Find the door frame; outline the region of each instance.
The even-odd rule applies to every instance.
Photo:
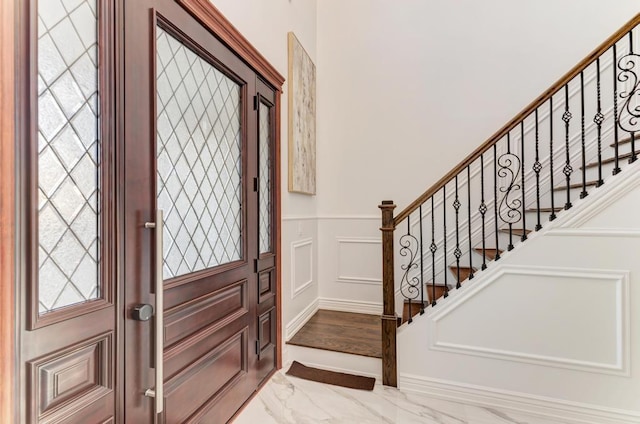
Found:
[[[3,0],[0,4],[0,100],[0,180],[0,246],[4,247],[0,251],[0,422],[14,422],[15,400],[15,367],[16,335],[17,329],[15,323],[15,224],[15,113],[16,109],[15,86],[15,60],[16,44],[14,37],[17,28],[16,15],[16,4],[18,0]]]
[[[0,245],[4,247],[0,252],[0,422],[13,422],[16,416],[18,396],[18,380],[21,365],[16,360],[19,346],[16,314],[21,312],[21,301],[17,299],[18,265],[23,258],[19,247],[23,245],[24,231],[16,226],[22,224],[16,213],[20,193],[16,188],[20,182],[19,170],[16,155],[20,148],[18,144],[22,130],[19,111],[29,107],[21,99],[27,99],[28,94],[18,88],[25,62],[23,58],[26,48],[27,35],[21,26],[19,17],[24,16],[20,11],[28,6],[29,0],[3,0],[0,5],[0,118]],[[276,267],[276,347],[277,369],[282,368],[281,263],[281,102],[282,89],[285,79],[266,59],[222,14],[209,0],[174,0],[179,4],[242,59],[276,90],[275,107],[275,137],[273,149],[273,158],[275,170],[274,193],[275,252],[278,263]]]

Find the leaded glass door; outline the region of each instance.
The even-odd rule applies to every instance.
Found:
[[[114,184],[114,101],[113,88],[114,66],[112,53],[115,39],[111,28],[115,5],[112,1],[87,0],[22,1],[19,8],[21,40],[17,65],[19,69],[18,151],[20,155],[17,190],[20,207],[19,242],[18,326],[20,338],[18,396],[21,401],[17,409],[19,422],[29,423],[114,422],[117,418],[117,315],[115,249],[115,210],[111,207]]]
[[[275,280],[267,291],[259,279],[260,239],[268,250],[273,244],[273,223],[261,239],[260,222],[274,220],[259,213],[259,111],[274,106],[274,92],[242,61],[173,0],[138,0],[125,3],[125,91],[125,95],[124,160],[124,284],[126,308],[132,313],[125,323],[125,368],[134,372],[125,371],[125,415],[127,422],[148,422],[155,415],[165,423],[202,422],[226,422],[256,389],[260,381],[275,367]],[[265,135],[263,144],[272,142],[272,135]],[[271,199],[262,210],[273,207]],[[273,177],[267,177],[271,192]],[[261,95],[259,87],[270,94]]]
[[[20,155],[16,172],[17,228],[17,375],[18,423],[222,423],[229,420],[277,365],[277,194],[276,91],[191,14],[195,6],[222,21],[207,1],[192,0],[29,0],[19,3],[16,151]],[[283,80],[265,61],[258,67],[279,85]],[[236,31],[225,22],[226,36]],[[243,55],[252,50],[244,40]]]

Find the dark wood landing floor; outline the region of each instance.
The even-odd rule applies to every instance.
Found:
[[[310,320],[287,342],[288,344],[346,353],[378,358],[382,358],[381,345],[381,319],[379,315],[372,315],[324,310],[318,310]]]

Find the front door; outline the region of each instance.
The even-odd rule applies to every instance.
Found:
[[[275,326],[273,286],[267,272],[259,278],[260,251],[270,252],[271,236],[268,169],[263,179],[266,211],[262,244],[260,238],[259,192],[260,133],[267,142],[271,133],[269,108],[274,94],[261,84],[255,73],[173,0],[138,0],[125,2],[125,15],[124,236],[125,302],[129,315],[139,305],[152,304],[157,309],[152,321],[126,320],[125,329],[126,421],[139,422],[151,412],[162,412],[166,423],[225,422],[253,392],[259,382],[274,366],[273,342]],[[157,397],[158,379],[164,382],[163,399]],[[162,343],[156,346],[154,327],[159,326]],[[154,388],[153,399],[141,395]],[[159,300],[164,302],[164,319],[158,305]],[[268,145],[263,160],[270,158]],[[161,361],[163,373],[157,373]]]
[[[21,228],[20,343],[20,421],[28,423],[223,423],[229,420],[276,367],[276,243],[277,239],[275,182],[276,92],[258,74],[174,0],[33,0],[22,9],[30,42],[24,48],[25,75],[22,96],[30,101],[20,102],[24,114],[19,185],[24,222]]]

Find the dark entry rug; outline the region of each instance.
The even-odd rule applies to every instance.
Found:
[[[286,374],[289,375],[308,380],[355,389],[366,390],[373,390],[375,383],[375,378],[354,375],[324,370],[306,366],[294,360]]]

